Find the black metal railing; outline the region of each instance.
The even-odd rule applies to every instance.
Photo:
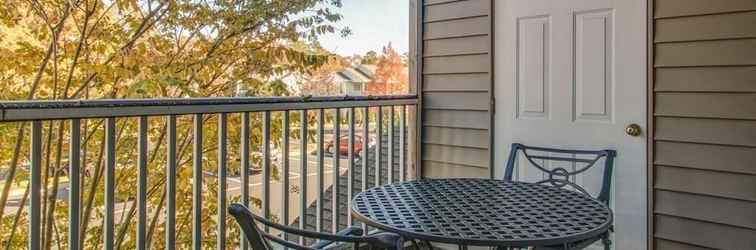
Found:
[[[104,193],[102,211],[102,238],[98,243],[104,249],[115,249],[116,234],[115,205],[133,199],[136,203],[136,233],[134,245],[137,249],[148,249],[149,212],[148,205],[148,182],[158,183],[148,179],[150,157],[156,157],[156,149],[150,153],[150,148],[164,149],[165,163],[164,173],[165,211],[158,221],[165,224],[165,249],[175,249],[177,244],[177,180],[182,164],[178,146],[177,119],[191,120],[191,131],[186,130],[192,139],[191,159],[191,246],[199,250],[203,243],[203,212],[203,193],[208,192],[202,182],[208,175],[203,153],[215,150],[217,170],[213,175],[217,180],[217,207],[214,211],[217,250],[227,248],[226,242],[238,242],[243,250],[247,248],[246,240],[227,241],[227,228],[237,225],[226,224],[226,207],[228,202],[229,158],[229,115],[239,124],[234,130],[238,135],[238,153],[239,175],[239,202],[249,206],[251,198],[250,188],[260,186],[259,212],[266,217],[278,216],[279,222],[298,225],[302,230],[310,227],[319,231],[336,231],[342,226],[355,224],[348,212],[350,198],[358,191],[388,182],[405,180],[407,176],[408,109],[417,108],[417,98],[413,95],[372,97],[328,97],[208,98],[127,100],[46,101],[0,102],[0,124],[17,123],[30,123],[28,161],[30,197],[27,204],[28,218],[28,248],[41,249],[43,231],[41,219],[43,215],[41,190],[49,188],[43,185],[43,155],[49,147],[44,147],[44,125],[52,122],[67,123],[68,147],[68,249],[85,249],[87,228],[82,228],[82,161],[83,140],[86,136],[87,121],[102,121]],[[132,169],[123,168],[132,163],[119,163],[119,136],[127,122],[135,122],[136,156]],[[136,171],[136,195],[127,199],[118,196],[117,187],[124,178],[116,179],[116,171]],[[299,167],[292,173],[290,163],[291,125],[298,126]],[[150,126],[162,118],[158,123],[164,129],[165,145],[150,145]],[[203,128],[211,118],[217,119],[215,147],[208,147]],[[280,199],[280,215],[272,215],[273,198]],[[299,175],[298,190],[291,192],[291,174]],[[309,183],[310,165],[316,165],[314,184]],[[298,204],[290,204],[290,193],[298,193]],[[251,130],[260,128],[260,137],[254,142]],[[280,190],[273,193],[274,178],[279,180]],[[314,201],[308,194],[308,187],[316,188]],[[252,155],[253,143],[258,143],[259,154]],[[250,176],[260,179],[258,185],[251,185]],[[298,207],[299,214],[290,214],[289,207]],[[295,123],[291,121],[292,112],[300,115]],[[342,152],[342,138],[346,140],[346,152]],[[308,162],[311,151],[315,159],[314,163]],[[279,168],[273,169],[273,161],[279,161]],[[326,168],[331,168],[332,175],[327,177]],[[315,144],[314,150],[308,150],[308,144]],[[274,142],[275,131],[281,140]],[[332,139],[327,142],[328,130]],[[272,121],[281,121],[280,127]],[[273,120],[274,114],[281,119]],[[330,226],[325,222],[330,217]],[[341,166],[344,159],[347,166]]]

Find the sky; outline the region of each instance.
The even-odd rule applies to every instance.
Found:
[[[394,48],[401,54],[408,51],[409,43],[409,0],[342,0],[343,6],[341,9],[336,9],[344,16],[339,25],[349,27],[353,33],[345,38],[338,34],[332,34],[324,36],[319,39],[323,47],[335,53],[345,56],[364,53],[372,50],[380,53],[381,48],[391,43]]]

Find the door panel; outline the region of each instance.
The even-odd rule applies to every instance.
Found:
[[[625,126],[631,124],[646,125],[646,1],[602,0],[577,0],[573,1],[553,0],[506,0],[495,2],[495,84],[496,112],[495,116],[496,176],[502,178],[511,143],[571,149],[613,149],[617,151],[612,182],[612,206],[615,216],[614,249],[646,249],[646,133],[633,137],[625,133]],[[602,181],[603,158],[592,169],[570,179],[592,194],[598,194]],[[522,181],[539,181],[547,177],[521,157],[518,161],[515,176]],[[581,163],[574,164],[542,162],[545,168],[561,167],[569,170],[582,168]],[[571,155],[549,155],[561,157],[588,157]]]
[[[517,105],[517,116],[523,118],[547,118],[549,115],[549,86],[550,80],[549,65],[550,55],[549,50],[550,36],[550,20],[548,16],[535,16],[518,18],[517,23],[517,46],[516,50],[517,60],[517,93],[516,97]]]
[[[574,53],[575,57],[574,70],[575,77],[574,115],[576,121],[611,121],[614,102],[613,96],[612,65],[613,26],[612,21],[613,17],[612,10],[600,10],[574,14],[575,28],[575,38]]]

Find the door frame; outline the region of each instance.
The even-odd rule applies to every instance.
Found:
[[[655,106],[654,107],[653,89],[655,77],[653,66],[654,51],[653,47],[654,23],[653,15],[654,11],[654,0],[645,0],[647,9],[646,16],[646,42],[645,47],[647,55],[646,65],[646,105],[647,103],[645,131],[646,135],[646,189],[647,208],[646,210],[647,230],[646,241],[647,249],[654,250],[653,238],[654,230],[653,208],[655,199],[653,193],[654,171],[653,163],[655,158],[654,151],[654,140],[655,122],[653,114]],[[495,0],[490,0],[489,16],[492,18],[489,22],[490,30],[490,52],[489,56],[490,68],[490,76],[489,91],[490,95],[489,140],[489,150],[490,174],[489,178],[493,179],[496,175],[496,169],[494,155],[496,151],[495,138],[495,123],[496,107],[495,84],[495,58],[496,54],[495,47],[496,28],[495,21]]]
[[[653,15],[654,11],[654,0],[646,0],[647,10],[646,27],[647,35],[646,50],[647,54],[646,69],[646,86],[647,90],[646,99],[647,108],[646,113],[646,141],[646,168],[646,186],[647,210],[646,208],[647,232],[646,238],[647,244],[647,249],[654,250],[653,238],[654,232],[654,221],[653,216],[654,198],[653,194],[654,172],[653,163],[655,158],[654,155],[654,133],[655,129],[654,110],[654,94],[653,89],[655,76],[653,67],[654,53],[653,45],[654,25]]]
[[[495,43],[496,33],[495,16],[496,0],[490,0],[489,13],[490,18],[489,23],[490,28],[489,33],[489,77],[490,75],[489,84],[489,119],[489,139],[488,143],[489,153],[489,161],[490,179],[494,179],[496,175],[495,156],[496,149],[495,140],[495,124],[496,106],[495,83],[496,76],[495,75],[495,61],[496,49]]]

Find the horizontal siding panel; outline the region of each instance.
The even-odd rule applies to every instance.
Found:
[[[425,127],[423,131],[424,139],[424,143],[447,145],[469,147],[484,149],[488,148],[488,130],[480,130],[453,128]]]
[[[468,55],[464,56],[454,56],[442,57],[424,58],[424,74],[443,74],[466,73],[484,73],[489,71],[489,59],[488,55]]]
[[[464,90],[483,91],[487,91],[490,85],[489,75],[486,73],[482,73],[478,74],[466,74],[444,75],[430,75],[424,76],[423,88],[427,91],[441,91]]]
[[[756,27],[756,0],[654,0],[652,49],[653,53],[653,85],[654,123],[653,162],[653,227],[654,245],[656,249],[756,249],[756,145]]]
[[[654,242],[655,249],[662,250],[715,250],[712,248],[708,248],[696,246],[691,245],[678,242],[671,241],[658,238],[656,238]]]
[[[428,23],[424,25],[424,40],[433,39],[441,39],[446,38],[467,36],[486,35],[490,32],[489,17],[473,17],[475,18],[461,19],[438,22]]]
[[[467,17],[488,15],[489,9],[489,0],[467,0],[465,1],[458,1],[427,6],[425,10],[425,21],[428,22],[463,18]]]
[[[425,178],[438,179],[453,178],[488,178],[490,174],[489,170],[485,168],[474,167],[459,165],[449,164],[440,162],[430,161],[423,161],[423,174]]]
[[[726,173],[674,167],[655,165],[655,188],[706,195],[729,198],[747,200],[752,202],[756,202],[756,177],[749,175]]]
[[[477,54],[488,53],[489,49],[490,40],[489,36],[474,36],[470,37],[464,37],[447,39],[433,40],[426,41],[423,49],[426,56],[437,56],[454,55]]]
[[[423,126],[451,127],[456,128],[462,128],[479,129],[488,130],[490,117],[487,111],[469,111],[447,110],[425,110],[423,113]]]
[[[742,227],[756,229],[756,203],[745,201],[720,198],[660,190],[655,192],[655,212],[675,216],[695,219]]]
[[[425,93],[423,97],[423,102],[424,108],[441,109],[452,109],[475,110],[487,110],[489,104],[488,99],[488,93],[458,93],[444,92],[442,93]]]
[[[731,146],[725,146],[705,144],[681,143],[673,142],[657,141],[654,148],[655,154],[655,163],[663,165],[680,166],[693,168],[742,173],[756,175],[756,148]]]
[[[670,17],[694,15],[699,15],[720,13],[740,11],[756,10],[756,1],[750,0],[655,0],[654,12],[654,16],[658,18],[663,17]]]
[[[756,28],[753,26],[756,21],[756,11],[750,12],[699,16],[663,19],[656,21],[655,31],[655,42],[687,41],[725,39],[734,38],[751,38],[756,37]]]
[[[705,41],[697,42],[671,43],[657,44],[655,52],[656,60],[656,66],[670,67],[679,66],[716,66],[739,65],[756,65],[756,39],[745,39],[739,40]]]
[[[736,145],[756,147],[756,121],[730,120],[706,119],[684,118],[658,117],[656,120],[655,135],[656,139],[677,141],[715,144]]]
[[[486,168],[488,165],[488,155],[487,150],[461,147],[448,146],[429,144],[424,144],[423,149],[423,160],[427,160],[462,165],[468,165],[474,167]]]
[[[490,5],[492,0],[470,0],[460,1],[438,0],[429,0],[425,2],[425,17],[423,25],[422,92],[422,143],[423,151],[422,158],[423,170],[426,176],[447,178],[452,177],[488,177],[488,155],[489,99],[491,56],[491,43],[489,34],[491,30]],[[477,169],[472,171],[466,169]]]
[[[656,221],[655,236],[675,241],[689,243],[700,246],[721,249],[743,249],[741,250],[752,249],[756,244],[756,230],[752,230],[727,226],[723,225],[661,215],[655,216]]]
[[[727,94],[715,93],[657,93],[655,99],[656,115],[693,117],[716,118],[749,119],[756,119],[756,93]]]
[[[424,0],[423,3],[424,5],[428,6],[432,5],[441,4],[449,3],[459,1],[465,1],[463,0]]]
[[[662,91],[706,92],[756,92],[756,66],[746,66],[742,67],[706,67],[684,68],[660,68],[655,71],[655,91]]]

